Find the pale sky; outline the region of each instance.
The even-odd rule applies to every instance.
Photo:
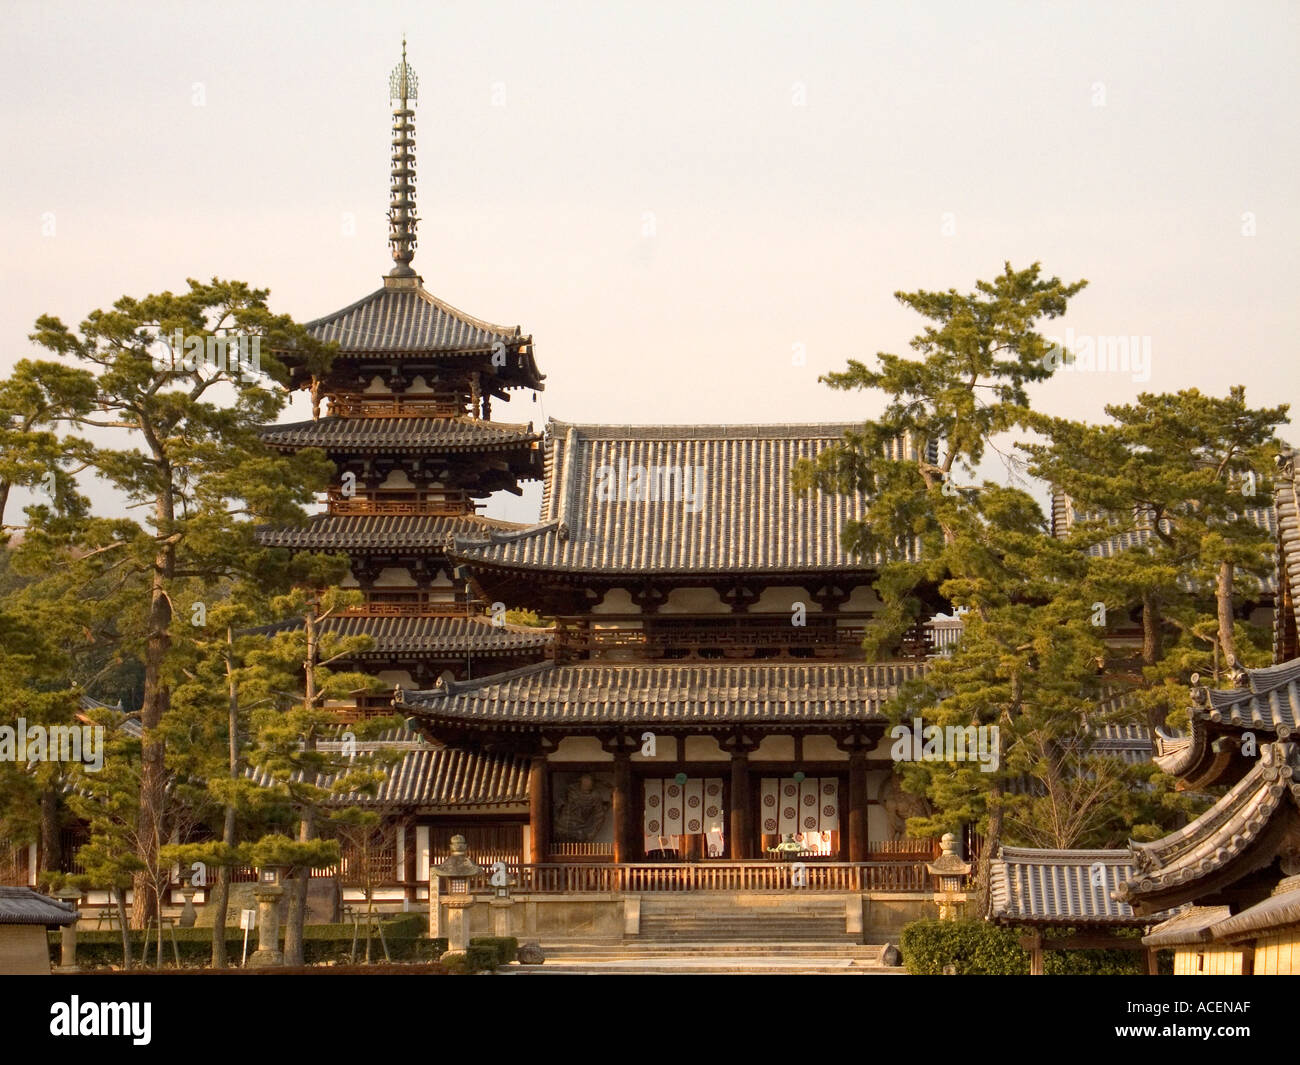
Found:
[[[1146,338],[1152,356],[1148,381],[1125,372],[1060,375],[1033,395],[1041,409],[1096,421],[1106,403],[1192,386],[1219,394],[1241,382],[1256,405],[1300,401],[1296,291],[1300,288],[1300,130],[1300,7],[1295,3],[676,3],[38,3],[6,3],[0,49],[0,284],[0,373],[34,349],[26,338],[38,313],[53,312],[71,324],[122,295],[182,288],[187,276],[236,278],[270,289],[273,308],[307,321],[373,291],[391,264],[386,244],[390,118],[386,84],[404,33],[420,85],[416,130],[420,245],[413,263],[431,291],[471,314],[531,331],[548,387],[538,401],[495,406],[498,420],[627,422],[828,421],[871,417],[880,398],[830,392],[816,376],[883,349],[902,353],[921,321],[893,300],[895,289],[967,289],[1011,261],[1091,283],[1053,333]],[[528,521],[534,503],[502,512]]]

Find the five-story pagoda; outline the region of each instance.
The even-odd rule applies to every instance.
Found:
[[[281,355],[291,370],[291,386],[312,390],[313,420],[266,427],[262,439],[275,449],[321,448],[335,464],[339,475],[329,491],[325,511],[300,528],[263,528],[258,536],[263,545],[350,555],[350,585],[363,591],[365,603],[326,623],[334,632],[369,635],[375,643],[353,664],[390,682],[427,686],[442,676],[461,678],[510,668],[541,657],[550,641],[547,633],[491,619],[458,581],[445,553],[455,537],[516,528],[479,514],[480,501],[497,491],[521,492],[520,482],[539,479],[542,468],[541,434],[528,425],[491,422],[491,401],[515,390],[544,388],[528,334],[469,316],[430,294],[411,265],[416,247],[414,119],[417,80],[404,55],[390,77],[390,98],[394,102],[389,243],[395,264],[379,289],[343,309],[306,324],[315,339],[338,347],[328,371],[318,374],[290,352]]]

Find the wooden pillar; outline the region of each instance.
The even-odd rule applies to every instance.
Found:
[[[547,760],[543,753],[532,757],[529,774],[529,802],[530,846],[533,864],[549,861],[550,831],[550,811]]]
[[[415,820],[413,816],[406,819],[403,826],[403,869],[404,891],[409,907],[413,908],[417,898],[417,860],[418,852]]]
[[[866,750],[856,749],[850,753],[849,770],[848,857],[851,862],[862,862],[867,860],[868,846],[868,820]]]
[[[730,823],[731,853],[733,858],[748,858],[752,856],[748,754],[743,746],[737,745],[731,751]]]
[[[1145,952],[1146,970],[1147,975],[1158,975],[1158,950],[1154,948],[1146,948]]]
[[[631,793],[630,752],[618,749],[614,754],[613,789],[612,800],[613,840],[613,859],[615,863],[623,863],[632,860],[630,824]]]
[[[1035,931],[1028,938],[1028,948],[1030,956],[1030,975],[1040,976],[1044,974],[1044,959],[1041,933]]]

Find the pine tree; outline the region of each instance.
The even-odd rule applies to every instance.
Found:
[[[160,726],[169,708],[171,685],[168,657],[177,633],[173,605],[179,582],[194,580],[209,584],[240,573],[253,551],[252,520],[286,523],[302,519],[301,506],[326,484],[330,467],[321,452],[309,450],[290,456],[275,455],[261,445],[257,427],[274,420],[285,402],[282,390],[267,386],[288,377],[272,352],[292,345],[315,356],[320,349],[300,327],[268,310],[265,293],[238,282],[212,281],[209,285],[190,280],[188,292],[119,299],[111,311],[92,311],[75,333],[54,317],[42,316],[32,339],[57,354],[93,367],[96,392],[93,411],[76,416],[76,425],[115,429],[126,436],[123,449],[96,447],[88,458],[98,474],[149,516],[144,524],[119,525],[114,539],[97,544],[95,551],[120,553],[123,569],[141,576],[139,654],[143,664],[142,745],[137,842],[145,871],[137,876],[133,917],[137,925],[153,915],[150,881],[157,879],[158,850],[166,836],[163,814],[167,770]],[[258,366],[230,358],[230,345],[244,340],[251,354],[253,340],[261,348]],[[195,358],[191,342],[214,358]]]

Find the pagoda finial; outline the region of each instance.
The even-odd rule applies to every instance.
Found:
[[[401,61],[390,74],[390,100],[398,103],[394,109],[392,162],[389,219],[390,227],[389,242],[395,264],[389,277],[415,277],[411,264],[416,246],[415,183],[414,124],[413,106],[417,99],[418,79],[406,60],[406,40],[403,36]]]

